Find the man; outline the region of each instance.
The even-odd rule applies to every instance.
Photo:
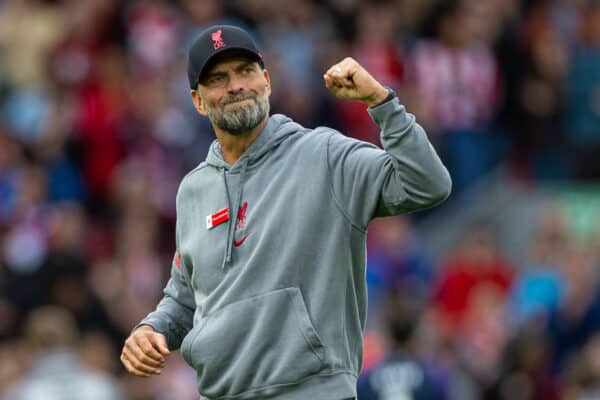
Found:
[[[357,383],[358,399],[363,400],[395,400],[399,399],[424,400],[442,400],[447,398],[447,389],[442,374],[436,373],[425,363],[419,359],[417,334],[423,309],[413,301],[395,294],[388,297],[384,317],[384,321],[389,343],[386,359],[381,363],[362,375]]]
[[[367,223],[375,217],[398,214],[437,205],[449,195],[451,180],[423,131],[402,107],[391,90],[386,89],[355,61],[347,58],[331,67],[324,75],[325,85],[339,98],[360,100],[369,105],[370,114],[382,129],[383,151],[369,144],[350,139],[329,128],[306,129],[283,115],[269,115],[270,76],[249,34],[232,26],[214,26],[201,33],[190,49],[188,69],[192,100],[198,112],[211,120],[217,139],[211,146],[206,160],[182,180],[177,196],[176,253],[165,293],[156,310],[148,315],[126,340],[121,359],[128,371],[141,377],[160,373],[166,355],[179,347],[182,356],[197,372],[199,393],[209,399],[324,399],[339,400],[356,397],[356,382],[362,360],[362,333],[366,313],[365,240]]]

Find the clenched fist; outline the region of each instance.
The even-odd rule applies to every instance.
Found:
[[[324,75],[325,84],[328,89],[333,92],[336,97],[343,99],[358,100],[366,103],[370,106],[374,106],[385,100],[388,95],[387,89],[383,86],[372,76],[353,58],[348,57],[340,62],[333,65]]]
[[[147,325],[143,325],[132,332],[125,342],[120,358],[127,371],[135,375],[143,377],[147,377],[154,374],[156,375],[160,374],[165,362],[165,357],[170,354],[167,345],[165,335],[155,332],[153,328]]]

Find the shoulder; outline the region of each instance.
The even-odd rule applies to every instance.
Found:
[[[298,126],[298,128],[294,133],[290,134],[282,144],[286,152],[291,151],[298,151],[302,154],[307,153],[313,154],[320,149],[325,149],[332,136],[337,136],[344,137],[341,133],[332,128],[324,126],[320,126],[315,128],[309,128]]]
[[[194,187],[196,186],[198,181],[207,170],[208,164],[205,160],[197,166],[186,174],[181,180],[178,188],[176,197],[177,201]]]
[[[185,182],[187,180],[194,175],[202,172],[208,165],[207,161],[202,161],[200,164],[190,171],[182,178],[181,184],[182,186]]]

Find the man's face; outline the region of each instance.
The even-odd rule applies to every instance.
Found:
[[[233,135],[241,135],[250,131],[261,123],[269,113],[270,78],[267,71],[262,69],[256,61],[243,56],[233,55],[218,62],[204,74],[196,91],[192,91],[192,96],[197,110],[203,115],[207,116],[216,127]]]

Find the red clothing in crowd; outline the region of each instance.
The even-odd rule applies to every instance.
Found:
[[[448,261],[442,268],[442,275],[434,295],[434,304],[444,319],[454,327],[459,327],[471,305],[472,295],[476,289],[486,285],[493,285],[505,296],[510,288],[513,281],[514,274],[512,266],[505,260],[498,257],[489,261],[473,260],[459,256]]]

